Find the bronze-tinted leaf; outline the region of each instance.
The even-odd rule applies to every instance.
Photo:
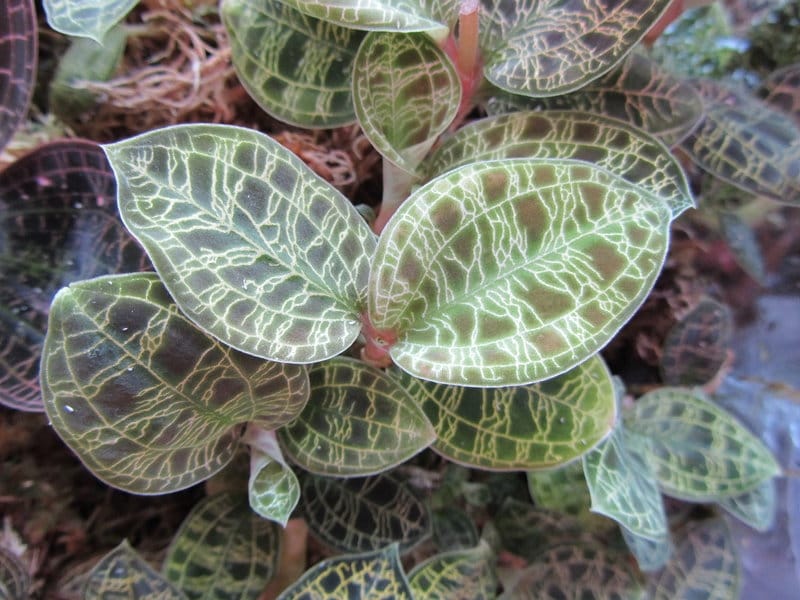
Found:
[[[38,33],[34,0],[4,0],[0,6],[0,152],[4,148],[21,122],[25,119],[33,89],[37,66]]]

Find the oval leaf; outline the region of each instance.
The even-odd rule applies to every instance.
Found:
[[[26,600],[30,597],[31,577],[25,564],[21,561],[19,557],[10,550],[0,546],[0,600]]]
[[[444,132],[455,116],[461,100],[461,84],[454,66],[444,52],[426,34],[394,34],[373,32],[368,34],[359,48],[354,67],[353,91],[356,114],[367,138],[384,157],[412,174],[439,136]]]
[[[775,521],[777,509],[777,498],[774,479],[769,479],[752,490],[743,494],[719,499],[718,504],[732,515],[754,529],[760,532],[765,532],[772,528]]]
[[[0,152],[4,148],[18,127],[26,118],[36,76],[37,65],[38,33],[35,8],[33,0],[5,0],[0,7]]]
[[[304,367],[271,363],[237,352],[201,332],[180,314],[154,273],[105,277],[78,283],[59,291],[53,303],[43,352],[41,380],[45,408],[57,432],[95,475],[112,486],[142,494],[159,494],[184,488],[210,477],[230,461],[239,443],[241,424],[251,421],[271,430],[295,418],[308,398],[308,382]]]
[[[697,393],[678,388],[662,388],[641,396],[626,417],[626,425],[630,431],[640,437],[641,444],[637,444],[637,451],[642,452],[664,492],[674,497],[697,502],[712,501],[750,491],[770,478],[780,474],[780,469],[770,452],[762,443],[731,415]]]
[[[307,128],[329,128],[348,124],[355,121],[351,87],[352,67],[356,52],[364,34],[360,32],[309,17],[278,0],[222,0],[221,13],[230,40],[233,64],[243,85],[251,96],[267,113],[284,122]]]
[[[575,461],[556,468],[531,471],[526,473],[529,492],[536,506],[546,509],[562,511],[572,516],[583,518],[589,513],[591,505],[591,496],[585,479],[582,461]]]
[[[419,188],[392,217],[379,241],[370,280],[369,307],[371,321],[377,328],[390,331],[397,341],[390,350],[395,363],[413,375],[436,382],[478,386],[504,386],[525,384],[551,378],[580,364],[603,347],[638,308],[651,289],[664,261],[671,215],[665,203],[597,166],[577,161],[522,159],[466,165],[450,172]]]
[[[329,478],[309,474],[302,479],[302,491],[305,515],[312,533],[324,543],[334,549],[346,552],[373,551],[397,541],[401,552],[406,552],[428,537],[431,532],[431,519],[427,507],[396,474],[389,472],[366,478]]]
[[[432,448],[452,461],[479,468],[498,470],[524,470],[550,467],[573,460],[588,451],[609,434],[616,418],[616,407],[613,386],[607,368],[600,358],[594,357],[564,375],[533,385],[499,388],[481,388],[441,385],[398,373],[402,386],[419,402],[435,429],[437,437]]]
[[[323,475],[348,476],[374,474],[402,463],[429,445],[435,438],[435,432],[423,412],[408,393],[385,373],[358,360],[340,357],[315,366],[308,372],[311,383],[311,400],[297,419],[277,433],[287,455],[305,470]]]
[[[0,279],[0,339],[5,340],[0,349],[0,403],[19,410],[43,411],[39,380],[39,365],[51,300],[60,288],[74,281],[112,273],[138,271],[150,267],[144,252],[125,229],[119,219],[115,201],[116,188],[113,173],[100,147],[92,142],[75,139],[58,141],[43,145],[15,162],[0,173],[0,251],[2,255],[3,275]]]
[[[498,31],[490,33],[491,47],[483,46],[486,54],[484,72],[488,80],[499,87],[518,94],[536,97],[543,97],[564,94],[578,89],[607,72],[623,59],[641,39],[669,5],[669,0],[621,0],[601,5],[585,0],[522,0],[510,3],[499,0],[483,0],[489,18]]]
[[[104,600],[111,597],[120,600],[138,600],[142,598],[157,598],[161,600],[185,600],[185,596],[175,587],[148,564],[127,542],[123,541],[120,545],[105,556],[91,571],[87,577],[83,593],[84,600]]]
[[[194,507],[183,523],[168,549],[162,570],[166,578],[183,592],[189,600],[225,600],[233,598],[240,600],[256,600],[267,583],[276,573],[280,556],[281,532],[277,525],[259,517],[251,510],[245,497],[228,494],[219,494],[204,499]]]
[[[44,0],[43,5],[48,23],[55,30],[66,35],[90,38],[98,43],[103,43],[104,36],[114,25],[120,21],[138,4],[138,0]]]
[[[383,549],[357,554],[346,555],[322,561],[310,569],[295,583],[281,594],[277,600],[306,600],[312,598],[361,598],[373,600],[415,600],[401,565],[397,544],[393,544]]]
[[[260,132],[228,126],[186,125],[162,129],[105,147],[118,181],[120,211],[126,225],[143,244],[172,297],[193,322],[223,342],[250,354],[283,362],[304,363],[322,360],[342,352],[355,340],[361,328],[360,313],[365,301],[370,258],[375,249],[375,237],[349,201],[281,145]]]
[[[469,549],[456,550],[438,554],[419,564],[409,574],[409,582],[415,598],[424,598],[430,600],[490,600],[496,598],[497,578],[494,571],[494,557],[487,543],[482,541],[479,546]]]
[[[663,199],[670,207],[674,217],[695,204],[682,167],[663,144],[643,131],[614,119],[595,114],[576,111],[525,111],[474,121],[448,138],[425,163],[427,175],[433,176],[468,163],[520,157],[574,159],[593,163]]]
[[[246,432],[243,441],[251,446],[250,474],[248,484],[249,501],[252,509],[266,519],[273,520],[285,527],[300,498],[300,484],[294,472],[285,462],[274,431],[267,431],[250,424]]]

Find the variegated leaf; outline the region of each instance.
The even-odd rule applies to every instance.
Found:
[[[628,548],[635,558],[640,570],[644,572],[653,572],[662,568],[668,561],[673,551],[672,541],[669,533],[655,539],[638,535],[632,532],[625,527],[621,525],[620,528],[623,538]]]
[[[530,561],[534,559],[546,549],[554,545],[569,541],[574,542],[578,539],[591,539],[580,521],[559,511],[537,508],[533,504],[512,499],[507,499],[496,514],[494,523],[500,538],[503,548]]]
[[[636,450],[641,452],[652,469],[663,491],[671,496],[692,501],[714,501],[724,497],[737,495],[750,491],[772,477],[780,474],[780,468],[766,446],[731,415],[696,392],[678,388],[660,388],[639,398],[625,418],[628,429],[641,438]]]
[[[183,593],[150,566],[127,542],[123,541],[119,546],[107,554],[91,571],[87,577],[83,592],[83,600],[139,600],[143,598],[151,598],[161,600],[185,600]]]
[[[227,344],[253,355],[283,362],[304,363],[322,360],[340,353],[355,340],[361,329],[360,316],[365,300],[370,261],[376,239],[350,202],[279,143],[256,131],[229,126],[205,125],[182,125],[154,131],[105,147],[118,181],[119,207],[125,224],[144,245],[167,289],[187,316],[200,327]]]
[[[426,504],[419,499],[399,476],[392,471],[365,478],[332,478],[309,474],[301,479],[304,512],[311,531],[321,541],[330,547],[343,552],[359,552],[376,550],[394,542],[399,543],[401,552],[405,552],[431,536],[431,518]]]
[[[250,421],[272,430],[295,418],[308,398],[308,380],[304,367],[273,363],[240,353],[201,332],[179,312],[155,273],[104,277],[77,283],[61,290],[53,300],[43,352],[41,382],[45,407],[55,430],[96,476],[115,487],[142,494],[159,494],[184,488],[210,477],[230,461],[238,447],[242,425]]]
[[[251,424],[247,429],[243,441],[249,445],[251,457],[248,487],[249,500],[251,508],[262,517],[276,522],[285,527],[300,498],[300,484],[292,468],[287,464],[282,455],[275,432],[264,430]]]
[[[35,5],[34,0],[5,0],[0,7],[0,152],[4,148],[20,124],[26,118],[36,76],[37,66],[38,34]]]
[[[709,173],[734,185],[745,191],[766,196],[778,202],[800,205],[800,129],[791,118],[743,91],[709,80],[697,80],[695,85],[702,95],[705,108],[705,116],[701,123],[683,142],[682,147],[697,165]]]
[[[399,34],[372,32],[364,38],[355,60],[353,79],[354,106],[359,123],[370,142],[387,159],[409,173],[413,173],[439,136],[450,125],[459,107],[461,95],[461,85],[455,68],[445,53],[426,34]]]
[[[240,600],[256,600],[266,584],[276,573],[280,556],[281,530],[276,524],[261,518],[251,510],[246,497],[225,493],[205,498],[193,508],[169,546],[162,570],[166,578],[186,595],[189,600],[225,600],[233,598]]]
[[[422,405],[436,432],[437,437],[432,448],[449,459],[468,466],[497,470],[525,470],[550,467],[568,462],[587,452],[609,434],[616,419],[616,404],[609,372],[600,357],[594,357],[564,375],[537,384],[500,388],[483,388],[450,386],[424,381],[404,373],[397,373],[398,379],[413,398]]]
[[[30,574],[27,567],[16,554],[5,548],[0,545],[0,600],[28,600],[32,583]]]
[[[406,391],[384,372],[355,359],[341,357],[314,366],[309,372],[311,384],[310,401],[298,418],[277,433],[287,455],[305,470],[323,475],[350,476],[375,474],[402,463],[429,445],[435,438],[435,431],[419,406]]]
[[[662,143],[640,129],[601,115],[576,111],[524,111],[474,121],[446,139],[425,164],[426,173],[431,177],[456,167],[474,162],[522,157],[543,159],[552,158],[581,160],[595,164],[632,183],[646,189],[669,205],[674,217],[695,204],[682,167]]]
[[[616,427],[612,435],[597,448],[583,457],[584,470],[592,501],[592,510],[611,518],[635,535],[657,540],[663,538],[668,532],[666,515],[658,483],[644,459],[634,452],[629,451],[626,445],[625,433],[620,425]]]
[[[775,521],[777,506],[775,480],[771,479],[764,482],[752,490],[739,495],[719,499],[718,504],[732,515],[754,529],[760,532],[765,532],[772,528]]]
[[[419,564],[409,574],[409,582],[415,598],[433,600],[493,600],[496,596],[497,578],[494,571],[494,555],[486,542],[482,542],[474,548],[455,550],[438,554]]]
[[[522,0],[514,2],[499,0],[483,0],[484,18],[490,20],[490,32],[484,35],[485,75],[494,84],[513,93],[536,97],[554,96],[577,90],[607,72],[622,60],[640,40],[668,6],[670,0],[618,0],[604,4],[597,4],[584,0]]]
[[[740,576],[737,552],[729,530],[723,519],[719,518],[689,525],[676,541],[676,546],[672,558],[661,573],[650,582],[650,597],[654,600],[673,600],[677,598],[702,598],[706,600],[728,600],[739,597]]]
[[[369,311],[372,324],[397,340],[389,352],[397,365],[416,376],[436,382],[478,386],[520,385],[551,378],[580,364],[603,347],[632,315],[648,294],[662,266],[668,242],[671,213],[663,201],[601,168],[580,161],[521,159],[463,165],[416,190],[392,217],[379,241],[369,284]]]
[[[356,52],[363,37],[363,33],[310,17],[294,9],[287,3],[277,0],[222,0],[221,13],[230,40],[233,63],[243,85],[251,96],[267,113],[284,122],[308,128],[330,128],[355,122],[355,117],[351,88],[352,67]]]
[[[457,550],[472,548],[479,543],[479,535],[475,524],[468,514],[455,506],[450,505],[431,512],[433,540],[440,551]]]
[[[359,554],[345,555],[322,561],[310,569],[296,582],[279,596],[277,600],[314,600],[323,598],[334,600],[354,598],[360,598],[372,600],[415,600],[400,561],[397,543],[384,548]]]
[[[562,511],[570,515],[581,518],[590,512],[591,498],[584,474],[582,461],[574,461],[556,468],[531,471],[526,473],[529,492],[536,506],[546,509]]]
[[[800,62],[774,71],[764,83],[766,94],[764,101],[773,106],[792,116],[800,127]]]
[[[86,37],[102,44],[105,34],[128,14],[133,7],[137,5],[139,0],[44,0],[43,5],[48,23],[52,28],[66,35]]]

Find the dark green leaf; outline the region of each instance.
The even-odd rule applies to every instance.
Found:
[[[26,117],[33,90],[37,67],[38,33],[35,8],[33,0],[5,0],[0,7],[0,152],[4,148],[20,124]]]
[[[275,432],[264,430],[251,424],[247,429],[243,441],[250,446],[251,459],[248,486],[250,507],[263,518],[275,521],[285,527],[300,498],[300,484],[293,470],[284,459]]]
[[[53,29],[67,35],[87,37],[99,43],[103,43],[104,36],[113,26],[125,17],[132,8],[138,4],[138,0],[44,0],[43,5],[48,23]]]
[[[749,492],[735,496],[727,497],[719,500],[718,504],[735,517],[760,532],[768,531],[774,525],[777,508],[775,480],[771,479],[764,482]]]
[[[447,507],[432,511],[431,516],[434,542],[440,551],[457,550],[472,548],[478,544],[479,536],[475,524],[467,513],[451,505]]]
[[[590,511],[591,503],[591,496],[585,479],[582,461],[575,461],[556,468],[530,471],[526,474],[530,494],[536,506],[550,510],[558,510],[579,518],[584,516]]]
[[[546,549],[553,545],[568,541],[573,542],[577,539],[590,539],[582,523],[575,518],[558,511],[538,508],[530,503],[509,499],[501,506],[496,516],[494,523],[500,537],[503,548],[530,561],[534,559]]]
[[[409,582],[415,598],[430,600],[490,600],[496,597],[497,579],[494,570],[494,556],[487,543],[481,542],[479,546],[469,549],[455,550],[438,554],[419,564],[409,574]]]

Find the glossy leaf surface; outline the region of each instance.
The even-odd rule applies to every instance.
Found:
[[[446,139],[425,164],[428,176],[435,176],[453,168],[473,162],[511,158],[552,158],[581,160],[595,164],[663,199],[670,207],[674,216],[693,206],[694,201],[682,168],[664,145],[643,131],[619,121],[596,114],[577,111],[523,111],[474,121]]]
[[[393,544],[382,549],[364,553],[347,555],[325,560],[312,567],[294,584],[279,596],[277,600],[310,600],[320,598],[340,599],[359,598],[374,600],[413,600],[414,598],[401,564],[397,545]]]
[[[153,568],[124,540],[119,546],[107,554],[91,571],[87,577],[83,594],[84,600],[106,600],[112,598],[116,600],[138,600],[142,598],[157,598],[161,600],[185,600],[185,596]]]
[[[4,547],[0,547],[0,600],[26,600],[29,596],[31,584],[31,578],[26,566],[17,555]]]
[[[723,498],[718,501],[719,505],[732,515],[757,531],[764,532],[769,530],[774,524],[777,510],[777,500],[774,479],[769,479],[752,490],[740,495]]]
[[[126,225],[143,244],[172,297],[192,321],[225,343],[250,354],[283,362],[303,363],[323,360],[344,351],[360,332],[359,313],[365,302],[370,257],[375,249],[375,237],[348,200],[277,142],[259,132],[230,126],[186,125],[160,129],[105,147],[119,184],[119,208]]]
[[[598,167],[578,161],[521,159],[467,165],[447,173],[415,191],[390,220],[379,241],[370,280],[369,309],[373,325],[393,332],[398,341],[390,350],[395,363],[413,375],[433,381],[460,385],[497,386],[524,384],[551,378],[580,364],[605,345],[636,310],[650,290],[661,267],[667,246],[670,212],[665,203]]]
[[[284,459],[274,431],[268,431],[249,425],[243,440],[250,446],[250,474],[248,482],[248,492],[250,507],[262,517],[276,522],[285,527],[300,498],[300,484],[294,472]]]
[[[340,357],[312,367],[309,372],[311,384],[310,401],[297,419],[279,431],[278,435],[288,456],[305,470],[324,475],[341,476],[369,475],[391,468],[413,456],[426,447],[435,439],[435,431],[419,406],[397,382],[380,370],[354,359]]]
[[[584,474],[582,461],[575,461],[556,468],[530,471],[526,474],[530,494],[536,506],[551,510],[559,510],[576,517],[581,516],[589,512],[591,505],[591,498]]]
[[[113,273],[137,271],[150,267],[143,250],[133,239],[120,222],[115,200],[116,186],[112,171],[100,147],[89,141],[74,139],[48,143],[19,159],[0,173],[0,341],[0,402],[17,410],[43,411],[39,382],[39,364],[51,300],[58,290],[71,282]]]
[[[302,477],[302,494],[306,519],[313,534],[329,547],[346,552],[373,551],[395,542],[399,544],[401,552],[405,552],[427,538],[431,531],[431,518],[426,506],[396,474],[389,472],[366,478],[332,478],[310,475]]]
[[[683,142],[682,147],[703,170],[748,192],[763,195],[776,201],[795,205],[800,204],[800,130],[791,117],[772,108],[765,103],[741,91],[710,80],[701,80],[694,83],[704,99],[705,117],[695,131]]]
[[[644,572],[652,572],[661,569],[668,561],[673,551],[673,545],[669,534],[654,539],[638,535],[621,526],[620,529],[626,545],[635,558],[640,570]]]
[[[90,38],[101,44],[105,35],[113,26],[124,18],[132,8],[138,4],[138,0],[44,0],[43,5],[48,23],[55,30],[66,35]]]
[[[226,493],[204,498],[192,510],[182,524],[168,549],[163,568],[165,577],[191,600],[226,600],[234,598],[240,600],[255,600],[276,572],[280,553],[281,533],[278,525],[261,518],[250,509],[246,497]]]
[[[625,419],[628,429],[645,441],[639,446],[665,493],[683,499],[702,502],[745,493],[780,473],[780,469],[768,449],[731,415],[700,395],[680,388],[660,388],[639,398]]]
[[[484,8],[494,30],[484,37],[485,75],[493,84],[514,93],[536,97],[552,96],[567,93],[580,88],[610,70],[628,54],[667,7],[669,0],[618,0],[601,5],[581,0],[523,0],[515,2],[504,2],[500,0],[483,0]]]
[[[419,402],[432,423],[437,435],[433,445],[434,450],[453,461],[475,467],[498,470],[524,470],[550,467],[570,461],[587,452],[609,433],[615,421],[616,409],[613,388],[608,370],[600,358],[594,357],[566,374],[537,384],[500,388],[480,388],[442,385],[421,380],[403,373],[398,375],[403,387]]]
[[[36,14],[33,0],[5,0],[0,7],[0,152],[4,148],[22,121],[26,118],[36,76],[38,40]]]
[[[461,96],[461,85],[455,68],[445,53],[425,34],[399,34],[371,32],[364,38],[355,60],[353,79],[354,104],[359,123],[370,142],[384,157],[409,173],[413,173],[434,143],[452,121],[459,107]]]
[[[269,114],[284,122],[304,127],[328,128],[353,123],[355,119],[351,89],[352,65],[363,33],[310,17],[292,8],[289,4],[276,0],[222,0],[221,13],[230,39],[233,63],[244,87],[255,101]]]
[[[469,549],[455,550],[438,554],[418,565],[409,573],[409,582],[415,598],[423,598],[433,600],[490,600],[496,597],[497,580],[493,565],[494,557],[487,543],[483,542],[478,546]]]
[[[736,549],[727,526],[721,518],[692,524],[677,541],[673,556],[664,569],[651,583],[651,597],[655,600],[672,600],[676,598],[701,598],[709,600],[727,600],[738,597],[740,575]]]
[[[42,391],[46,410],[55,430],[96,476],[113,486],[141,494],[158,494],[185,488],[209,477],[228,463],[237,449],[242,424],[251,421],[272,430],[295,418],[308,398],[308,382],[304,367],[273,363],[239,353],[199,331],[179,312],[155,273],[102,277],[72,285],[59,291],[52,305],[42,360]]]

